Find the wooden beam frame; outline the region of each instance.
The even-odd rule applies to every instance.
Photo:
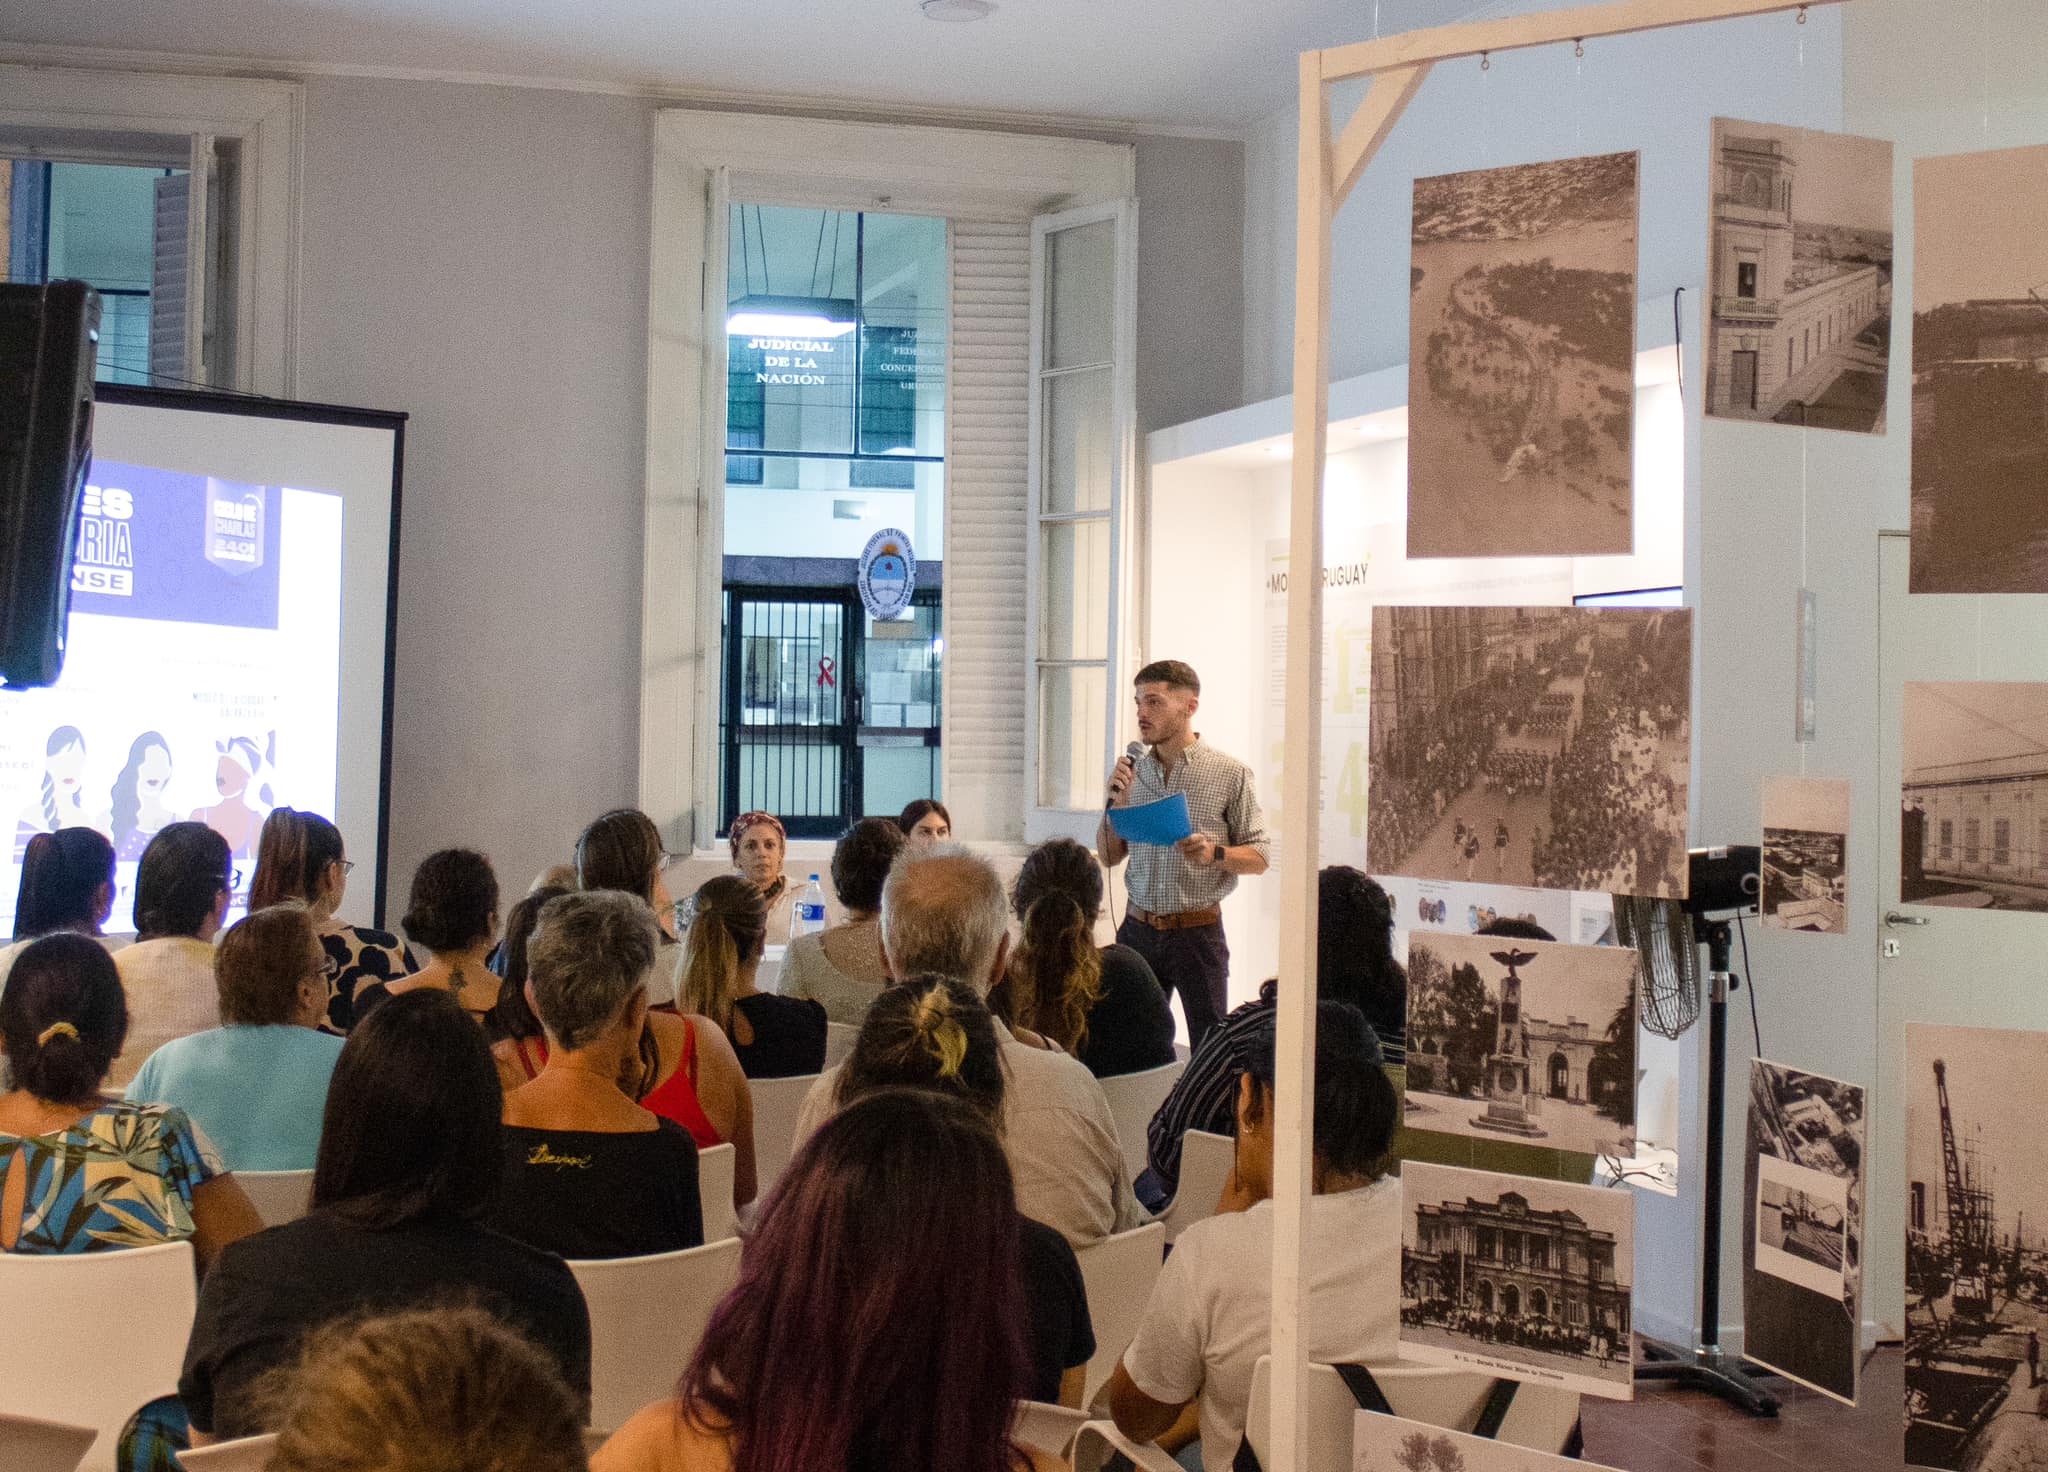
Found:
[[[1449,26],[1301,54],[1299,68],[1299,131],[1291,496],[1279,873],[1282,882],[1276,1065],[1270,1472],[1296,1472],[1307,1462],[1301,1385],[1306,1365],[1301,1268],[1306,1245],[1306,1205],[1312,1179],[1313,1081],[1319,849],[1323,475],[1327,436],[1332,221],[1436,63],[1486,54],[1839,4],[1845,0],[1611,0],[1604,4]],[[1368,93],[1339,136],[1334,136],[1327,92],[1331,82],[1370,77]]]

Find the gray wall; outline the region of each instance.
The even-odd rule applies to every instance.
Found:
[[[1142,433],[1235,408],[1243,402],[1244,277],[1241,247],[1245,197],[1245,148],[1237,141],[1147,137],[1136,144],[1136,166],[1139,201],[1138,372],[1137,387],[1139,428]]]

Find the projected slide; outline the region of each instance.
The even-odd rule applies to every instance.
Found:
[[[35,833],[84,824],[108,836],[117,851],[117,893],[108,933],[130,931],[135,866],[152,836],[171,821],[202,820],[227,837],[239,875],[235,913],[253,876],[260,826],[273,807],[287,805],[330,815],[342,824],[352,860],[376,860],[382,720],[392,442],[387,431],[361,455],[334,454],[333,436],[366,431],[248,413],[200,412],[168,400],[165,405],[102,404],[79,522],[65,669],[51,689],[0,692],[0,818],[9,824],[0,875],[0,939],[12,934],[23,851]],[[367,919],[374,889],[369,868],[344,907]],[[344,586],[352,557],[362,586]]]

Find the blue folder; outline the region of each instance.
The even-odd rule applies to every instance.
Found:
[[[1194,833],[1184,793],[1174,793],[1160,800],[1135,806],[1110,809],[1109,816],[1114,830],[1127,843],[1169,846]]]

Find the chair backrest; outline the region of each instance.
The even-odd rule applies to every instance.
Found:
[[[755,1201],[763,1201],[791,1157],[797,1120],[804,1099],[817,1080],[817,1075],[749,1080],[753,1109],[753,1130],[757,1186]]]
[[[303,1217],[309,1208],[314,1172],[309,1169],[290,1171],[234,1171],[234,1176],[267,1228],[282,1225]]]
[[[1066,1459],[1076,1435],[1087,1420],[1087,1414],[1081,1410],[1042,1402],[1026,1400],[1019,1403],[1017,1421],[1012,1434],[1013,1441],[1018,1445],[1040,1451],[1057,1459]]]
[[[1140,1072],[1107,1077],[1099,1081],[1111,1107],[1125,1162],[1127,1179],[1134,1180],[1147,1167],[1147,1127],[1187,1065],[1177,1059],[1172,1063]]]
[[[177,1460],[185,1472],[264,1472],[276,1443],[277,1435],[272,1433],[216,1443],[207,1447],[177,1452]]]
[[[614,1431],[643,1406],[670,1395],[696,1349],[715,1308],[737,1281],[742,1245],[735,1236],[694,1249],[642,1257],[606,1260],[571,1260],[568,1265],[582,1289],[589,1312],[592,1338],[592,1427]]]
[[[1155,1222],[1076,1249],[1076,1257],[1084,1279],[1097,1351],[1087,1365],[1082,1404],[1092,1404],[1098,1390],[1106,1383],[1140,1325],[1154,1285],[1162,1269],[1165,1245],[1164,1226]]]
[[[849,1056],[858,1037],[860,1029],[853,1025],[834,1022],[827,1022],[827,1043],[825,1061],[826,1068],[836,1067]]]
[[[1161,1218],[1166,1230],[1167,1242],[1172,1243],[1191,1224],[1215,1215],[1221,1193],[1235,1162],[1235,1138],[1190,1129],[1183,1137],[1180,1169],[1175,1197]]]
[[[704,1240],[709,1243],[737,1235],[738,1225],[734,1197],[736,1165],[736,1147],[729,1142],[698,1151],[698,1179]]]
[[[119,1432],[134,1409],[175,1391],[197,1303],[193,1251],[188,1241],[60,1257],[1,1253],[0,1257],[0,1411],[93,1428],[100,1434],[81,1465],[96,1472],[114,1467]]]
[[[0,1414],[0,1463],[10,1472],[74,1472],[98,1435],[96,1429],[23,1416]]]

